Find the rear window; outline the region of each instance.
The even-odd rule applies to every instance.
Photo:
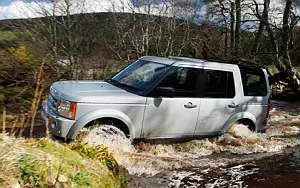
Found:
[[[242,78],[244,94],[246,96],[266,96],[267,94],[267,88],[266,81],[264,73],[261,69],[256,69],[240,68]]]

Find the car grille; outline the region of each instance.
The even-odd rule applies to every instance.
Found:
[[[60,100],[51,93],[50,92],[48,99],[48,109],[49,107],[51,111],[56,113],[58,112],[57,110],[60,103]]]

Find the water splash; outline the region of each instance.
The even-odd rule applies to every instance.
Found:
[[[90,128],[86,128],[82,129],[80,133],[80,138],[76,141],[87,144],[92,145],[103,145],[109,149],[110,151],[131,152],[135,153],[135,149],[133,145],[131,144],[132,142],[121,130],[113,126],[109,125],[97,125]]]
[[[275,108],[271,110],[269,122],[267,128],[266,133],[255,133],[250,131],[247,126],[240,124],[234,124],[228,128],[222,136],[215,138],[205,139],[176,144],[158,144],[140,143],[133,146],[131,140],[126,137],[122,131],[110,126],[99,126],[92,129],[86,129],[82,131],[83,136],[81,142],[93,145],[101,144],[109,148],[109,150],[120,164],[126,168],[130,174],[153,176],[158,173],[165,171],[182,168],[193,167],[213,168],[223,166],[242,160],[251,160],[251,158],[238,159],[235,155],[233,159],[220,156],[214,159],[207,157],[215,153],[229,153],[241,155],[243,154],[260,153],[279,152],[288,147],[293,147],[300,144],[300,138],[291,136],[299,134],[300,130],[300,115],[296,114],[289,114],[288,112],[279,110]]]
[[[252,167],[251,164],[246,164],[244,165],[239,165],[231,167],[226,169],[220,168],[219,174],[217,174],[217,176],[211,179],[206,183],[204,187],[208,188],[219,187],[246,187],[242,178],[250,175],[258,173],[259,169],[259,168]]]

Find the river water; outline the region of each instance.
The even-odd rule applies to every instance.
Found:
[[[270,119],[265,133],[252,133],[245,125],[239,124],[234,124],[221,136],[214,138],[189,141],[189,142],[173,144],[155,144],[141,143],[132,145],[130,140],[121,134],[107,134],[108,131],[117,131],[107,127],[91,130],[85,130],[87,135],[82,141],[89,144],[103,144],[107,146],[120,165],[124,167],[127,171],[128,187],[236,187],[300,187],[300,103],[292,103],[276,101],[272,101]]]

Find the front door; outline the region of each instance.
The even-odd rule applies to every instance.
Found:
[[[193,136],[197,120],[200,107],[199,88],[197,83],[199,82],[200,69],[191,67],[178,67],[163,80],[159,86],[162,87],[172,87],[174,90],[174,98],[158,97],[157,98],[149,96],[147,98],[142,131],[142,137],[147,138],[173,138],[189,136]]]
[[[241,75],[237,71],[229,70],[222,70],[208,69],[206,68],[204,72],[201,84],[203,86],[201,90],[201,105],[198,118],[197,125],[195,131],[195,135],[211,135],[220,134],[223,127],[229,118],[238,113],[242,111],[242,92],[236,92],[235,88],[241,88],[241,83],[239,79],[233,80]]]

